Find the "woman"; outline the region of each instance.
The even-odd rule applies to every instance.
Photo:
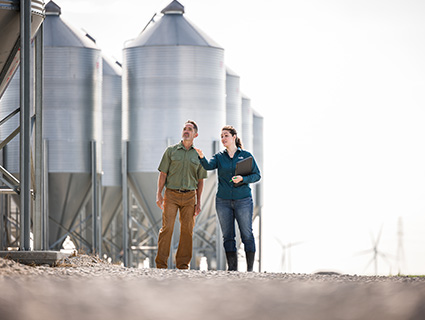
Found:
[[[237,252],[235,236],[235,219],[238,223],[239,228],[246,255],[247,267],[247,271],[252,271],[254,262],[255,252],[255,241],[252,229],[253,207],[253,203],[251,191],[249,184],[259,181],[261,177],[258,167],[253,157],[249,152],[242,149],[242,143],[234,127],[228,125],[222,128],[221,137],[221,142],[226,149],[215,154],[209,162],[204,156],[202,150],[194,148],[198,153],[202,166],[207,170],[211,170],[218,169],[218,188],[216,198],[216,209],[223,235],[223,239],[229,271],[237,271]],[[251,174],[243,176],[235,175],[236,163],[251,156],[253,158]]]

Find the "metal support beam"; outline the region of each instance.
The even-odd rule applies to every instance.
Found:
[[[112,229],[114,228],[114,223],[116,222],[116,218],[120,211],[120,208],[122,204],[122,198],[118,203],[116,207],[113,212],[112,217],[109,221],[107,225],[105,226],[105,230],[103,233],[103,237],[105,238],[107,233]],[[117,232],[112,231],[112,236],[113,238],[116,233]]]
[[[0,198],[0,250],[4,250],[6,246],[6,226],[5,222],[6,222],[7,199],[7,195],[2,195]]]
[[[223,235],[222,233],[220,224],[217,215],[216,220],[216,260],[217,270],[226,270],[226,262],[224,257],[225,253],[224,252],[223,239]]]
[[[14,62],[15,58],[18,59],[19,57],[19,50],[21,43],[21,41],[20,36],[15,43],[13,48],[6,61],[2,70],[0,70],[0,84],[3,80],[3,79],[7,77],[9,72],[10,72],[14,69],[11,67]],[[9,81],[6,81],[3,86],[0,86],[0,97],[8,85]]]
[[[19,180],[10,173],[2,166],[0,164],[0,173],[2,173],[10,182],[16,184],[14,185],[18,185],[20,184]]]
[[[98,175],[97,176],[97,199],[98,203],[97,206],[97,210],[98,210],[96,214],[97,218],[97,232],[98,254],[100,258],[103,255],[102,251],[103,238],[102,233],[102,175],[100,174]]]
[[[30,234],[31,212],[31,195],[30,188],[31,184],[30,151],[31,146],[30,125],[30,96],[31,90],[30,64],[31,42],[31,0],[20,0],[20,7],[21,42],[20,73],[20,102],[21,106],[20,133],[20,170],[21,194],[20,192],[21,213],[20,230],[21,228],[20,249],[26,251],[30,250]]]
[[[46,251],[49,247],[49,243],[50,239],[49,234],[49,210],[48,193],[49,195],[48,188],[48,141],[45,139],[43,139],[43,162],[42,160],[43,168],[43,191],[42,196],[43,194],[43,201],[42,199],[44,213],[43,216],[44,217],[43,222],[43,228],[45,231],[43,234],[43,241],[45,244]]]
[[[83,242],[86,247],[89,247],[89,242],[86,240],[81,236],[82,234],[81,230],[83,225],[85,225],[84,229],[87,228],[87,224],[85,223],[93,216],[89,215],[88,217],[83,217],[85,218],[80,221],[80,223],[74,226],[70,229],[65,228],[63,225],[56,221],[52,218],[50,220],[62,229],[66,231],[66,233],[55,242],[54,243],[50,245],[50,249],[61,243],[68,235],[72,235],[76,238],[82,242]],[[74,231],[79,227],[80,227],[80,232],[78,232]]]
[[[262,270],[262,246],[263,242],[262,233],[262,227],[263,219],[262,215],[263,197],[263,182],[261,182],[256,185],[255,193],[256,199],[256,203],[258,207],[258,213],[257,213],[259,221],[259,227],[258,225],[259,230],[258,243],[258,251],[257,249],[258,254],[259,268],[259,272],[263,271]]]
[[[134,197],[135,197],[143,212],[143,213],[149,221],[152,227],[158,227],[152,229],[155,234],[155,237],[158,237],[158,233],[161,225],[157,225],[159,221],[155,221],[154,217],[151,211],[147,205],[148,201],[144,198],[143,193],[140,189],[138,185],[139,184],[133,183],[133,182],[131,178],[128,179],[128,184],[131,190],[133,190]]]
[[[4,148],[4,146],[8,144],[17,134],[21,132],[21,126],[18,126],[7,138],[0,143],[0,150]]]
[[[43,25],[42,23],[35,38],[35,197],[34,220],[34,228],[33,232],[34,236],[34,250],[47,250],[48,246],[45,235],[47,231],[44,227],[47,219],[46,214],[47,213],[44,207],[44,167],[43,136],[42,138],[43,128],[42,110],[43,100]]]
[[[20,108],[18,108],[12,112],[0,121],[0,126],[7,122],[10,119],[15,115],[19,113],[20,112]]]
[[[0,194],[6,193],[7,194],[19,194],[19,192],[18,187],[13,185],[8,181],[2,177],[0,175],[0,181],[4,183],[7,187],[9,187],[8,189],[3,187],[0,187]]]
[[[91,141],[92,163],[92,214],[93,232],[92,251],[100,256],[101,254],[102,239],[101,226],[101,218],[99,202],[99,184],[97,171],[97,141]]]
[[[260,207],[258,215],[259,219],[259,237],[258,252],[259,270],[257,271],[261,272],[262,270],[262,216],[261,207]]]
[[[128,141],[123,141],[122,146],[122,198],[123,220],[123,262],[125,267],[129,267],[129,263],[130,259],[129,254],[130,254],[129,247],[129,216],[128,193],[128,187],[127,164],[127,153]]]

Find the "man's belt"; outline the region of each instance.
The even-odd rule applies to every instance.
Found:
[[[193,191],[194,190],[182,189],[172,189],[180,193],[185,193]]]

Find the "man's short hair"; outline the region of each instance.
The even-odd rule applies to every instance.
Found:
[[[198,131],[198,127],[195,121],[191,120],[187,120],[185,123],[185,124],[189,123],[193,125],[197,134]]]

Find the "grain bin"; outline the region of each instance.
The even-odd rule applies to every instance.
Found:
[[[102,117],[103,121],[102,130],[103,141],[102,146],[102,167],[103,171],[102,180],[102,204],[101,208],[102,214],[102,233],[105,240],[105,252],[116,259],[122,248],[122,228],[120,211],[122,198],[121,150],[122,134],[122,127],[121,123],[122,119],[122,69],[120,64],[114,61],[105,55],[103,55],[102,102]]]
[[[239,136],[242,137],[242,104],[240,88],[240,76],[228,67],[226,67],[226,125],[232,125],[237,131]]]
[[[262,175],[264,175],[263,171],[264,167],[264,120],[263,116],[259,113],[253,109],[253,152],[255,156],[256,161]],[[262,194],[262,190],[257,190],[256,201],[259,206],[263,206]],[[256,186],[263,185],[263,181],[261,179],[260,182],[256,184]],[[260,189],[262,188],[257,188]]]
[[[102,130],[101,97],[102,62],[101,52],[94,42],[82,32],[61,18],[61,9],[51,0],[46,6],[46,18],[44,24],[44,97],[43,115],[44,121],[44,138],[47,142],[48,156],[49,223],[50,245],[57,243],[53,248],[58,248],[60,244],[59,240],[76,225],[78,216],[91,192],[91,183],[94,155],[97,160],[94,164],[98,173],[101,169],[101,150],[100,145]],[[96,154],[92,155],[91,144],[96,143]],[[84,239],[89,248],[90,240]]]
[[[225,104],[225,81],[224,50],[184,16],[184,7],[177,1],[172,1],[162,12],[162,17],[156,22],[152,23],[135,39],[127,42],[123,51],[123,99],[124,125],[123,129],[124,139],[128,141],[128,171],[130,182],[149,221],[150,230],[155,230],[154,239],[161,225],[161,211],[156,205],[155,201],[159,162],[166,147],[180,141],[184,122],[189,119],[195,120],[199,127],[199,136],[195,140],[195,145],[203,150],[207,157],[211,157],[226,117]],[[202,230],[195,231],[195,236],[202,244],[194,243],[194,247],[210,247],[206,250],[214,250],[212,243],[204,233],[205,228],[215,228],[215,211],[211,208],[211,196],[215,191],[215,176],[211,174],[212,183],[205,183],[209,186],[203,190],[203,199],[210,199],[209,204],[204,201],[203,211],[196,224],[204,226]]]
[[[253,112],[251,106],[251,100],[249,97],[242,93],[241,97],[242,107],[242,133],[241,135],[244,148],[245,149],[251,152],[253,147]]]

